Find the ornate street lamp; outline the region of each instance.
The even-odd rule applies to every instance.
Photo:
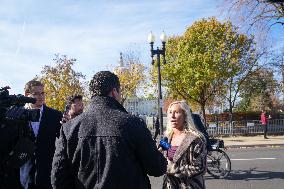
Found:
[[[164,56],[163,57],[163,61],[164,65],[166,63],[165,58],[165,54],[166,50],[165,46],[167,38],[167,37],[164,32],[162,33],[160,37],[162,44],[162,49],[159,49],[159,46],[155,51],[153,47],[155,39],[155,36],[154,36],[151,31],[150,34],[148,36],[148,41],[150,44],[151,49],[150,49],[152,61],[152,65],[154,65],[154,55],[157,55],[157,59],[158,77],[158,115],[159,119],[160,135],[161,137],[163,133],[163,116],[162,112],[163,104],[162,96],[161,83],[161,78],[160,61],[160,55]]]

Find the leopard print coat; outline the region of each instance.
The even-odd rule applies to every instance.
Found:
[[[164,177],[163,184],[163,189],[205,189],[205,185],[203,176],[206,171],[206,153],[207,155],[206,146],[206,142],[196,135],[192,133],[187,133],[186,137],[184,138],[182,143],[177,149],[173,157],[173,161],[168,160],[167,172]],[[164,155],[167,157],[167,153],[165,151]]]

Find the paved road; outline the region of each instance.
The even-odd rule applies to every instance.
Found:
[[[232,163],[232,171],[229,177],[225,179],[215,179],[206,174],[205,176],[207,189],[271,189],[284,189],[284,147],[279,148],[257,148],[235,149],[231,149],[227,151],[227,152],[231,159]],[[157,178],[151,178],[151,184],[153,189],[161,188],[162,181],[162,177]]]

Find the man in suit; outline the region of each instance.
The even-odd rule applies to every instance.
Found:
[[[147,175],[156,176],[160,176],[165,173],[167,164],[166,160],[158,150],[149,130],[148,130],[144,121],[138,117],[128,114],[124,107],[120,104],[121,99],[119,78],[114,74],[108,71],[102,71],[95,74],[90,84],[90,90],[92,93],[92,98],[89,105],[83,113],[63,125],[60,133],[60,137],[56,144],[56,151],[53,160],[51,178],[53,189],[91,189],[95,188],[106,189],[146,189],[150,188],[150,183]]]
[[[35,150],[34,157],[25,164],[20,168],[20,180],[23,188],[28,189],[52,189],[51,184],[50,177],[52,161],[55,149],[55,140],[59,133],[61,124],[60,123],[62,116],[61,112],[58,111],[46,106],[45,103],[45,95],[44,86],[41,82],[34,80],[30,80],[25,86],[25,96],[30,97],[36,98],[36,104],[27,104],[25,108],[32,109],[40,109],[40,118],[39,122],[30,122],[30,126],[33,130],[36,149]]]

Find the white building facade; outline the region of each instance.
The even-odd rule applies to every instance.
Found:
[[[133,114],[136,115],[153,116],[157,114],[157,100],[149,100],[136,97],[134,97],[132,98],[126,99],[123,105],[128,112]],[[114,73],[119,72],[124,72],[127,68],[125,65],[123,58],[122,53],[120,53],[120,58],[118,62],[119,66],[114,71]]]
[[[135,97],[136,98],[130,98],[125,101],[123,106],[124,106],[126,110],[130,113],[132,113],[136,115],[143,115],[152,116],[157,114],[157,100],[151,100],[143,99]]]

